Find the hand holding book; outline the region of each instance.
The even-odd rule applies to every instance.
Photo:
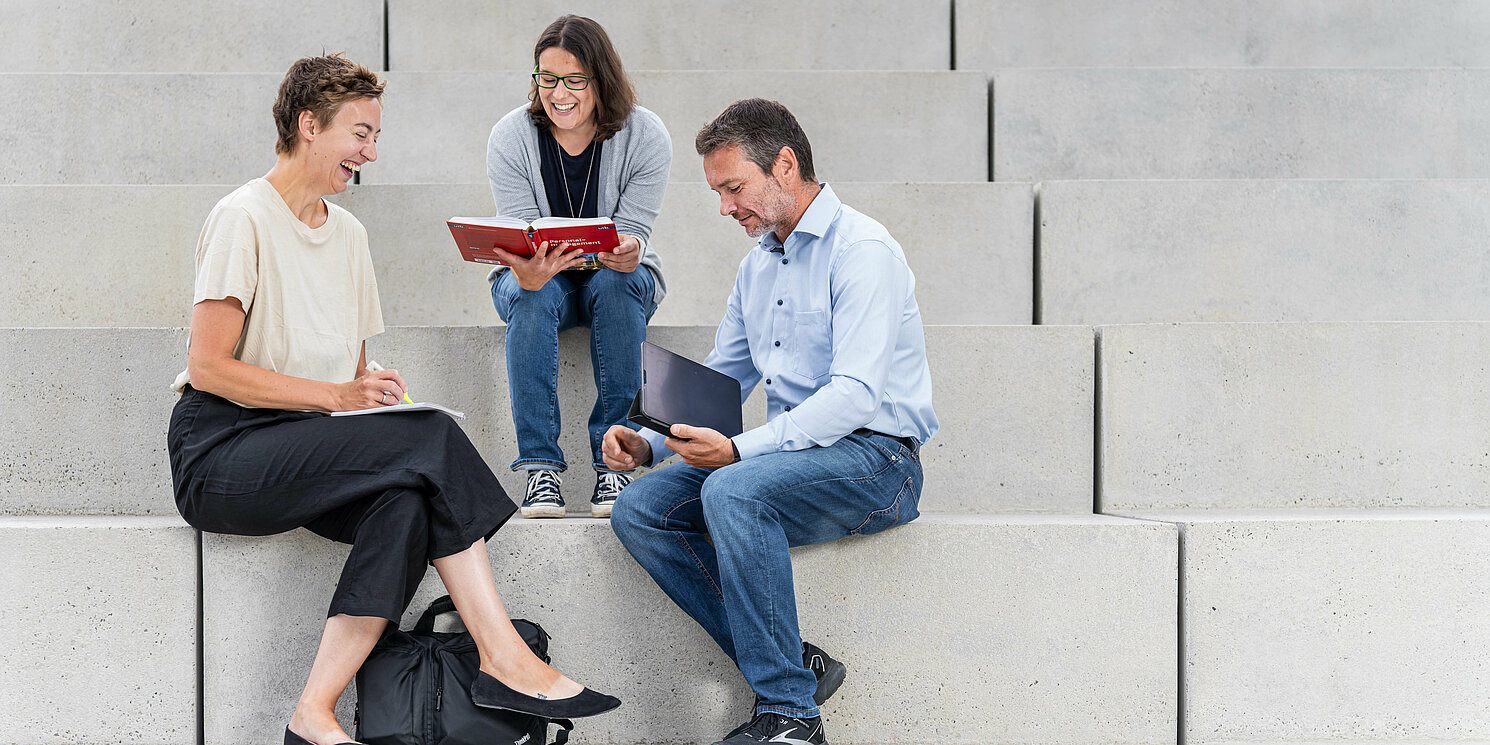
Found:
[[[564,270],[575,268],[587,261],[588,257],[575,247],[571,247],[568,243],[544,241],[539,243],[531,257],[524,257],[495,247],[491,250],[512,272],[518,283],[524,290],[533,291],[539,290],[551,279]]]

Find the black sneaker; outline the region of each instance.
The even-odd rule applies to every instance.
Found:
[[[597,479],[594,491],[591,498],[591,513],[594,518],[609,518],[616,500],[620,493],[633,479],[629,474],[609,471],[596,471]]]
[[[811,669],[817,679],[817,687],[813,696],[815,702],[820,706],[830,699],[838,689],[846,676],[846,665],[830,657],[821,648],[803,641],[803,665]]]
[[[771,712],[766,712],[755,716],[752,720],[734,731],[723,740],[717,742],[712,745],[750,745],[756,743],[776,743],[784,745],[826,745],[820,716],[807,719],[798,719]]]
[[[561,479],[557,470],[529,470],[527,474],[527,480],[525,496],[520,509],[522,516],[526,518],[562,518],[565,514],[565,504],[560,492]]]

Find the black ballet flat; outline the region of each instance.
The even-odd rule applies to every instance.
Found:
[[[304,738],[292,732],[287,726],[285,730],[284,745],[315,745]],[[356,743],[343,743],[340,745],[360,745]]]
[[[597,715],[617,708],[621,702],[617,698],[585,688],[575,696],[558,699],[539,698],[518,693],[488,674],[481,672],[471,688],[472,701],[478,706],[506,710],[551,719],[570,719]]]

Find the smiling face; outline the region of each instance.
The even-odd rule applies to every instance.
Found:
[[[345,191],[354,174],[359,171],[362,165],[377,160],[376,142],[380,133],[381,103],[374,98],[363,98],[344,103],[327,126],[310,120],[311,133],[306,136],[308,162],[313,172],[323,179],[323,194],[333,194]]]
[[[774,174],[766,174],[753,162],[747,158],[739,145],[731,145],[714,150],[704,157],[704,169],[707,183],[720,197],[720,214],[735,219],[751,237],[757,238],[769,231],[774,231],[783,242],[800,216],[796,200],[784,190]],[[778,158],[777,167],[779,171],[781,162]]]
[[[562,81],[553,88],[538,88],[538,95],[545,112],[555,129],[582,136],[587,142],[596,127],[596,98],[599,94],[597,82],[592,79],[586,89],[577,91],[569,89]],[[563,48],[555,46],[543,50],[538,57],[538,71],[559,76],[577,75],[592,76],[575,56]]]

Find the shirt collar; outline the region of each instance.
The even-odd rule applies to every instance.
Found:
[[[802,233],[820,239],[830,227],[841,206],[841,202],[827,183],[819,183],[820,190],[796,225],[791,235]],[[758,239],[758,246],[767,251],[784,253],[785,247],[773,231],[768,231]]]

